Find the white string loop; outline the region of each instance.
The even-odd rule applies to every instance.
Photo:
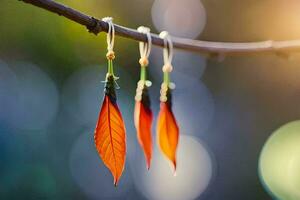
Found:
[[[148,60],[151,50],[152,44],[152,40],[150,30],[150,28],[143,26],[139,26],[137,30],[141,33],[146,34],[147,38],[147,42],[139,42],[140,60],[141,61],[139,61],[142,66],[147,66],[149,61]]]
[[[171,72],[173,69],[172,65],[173,53],[173,45],[170,34],[166,31],[162,31],[158,36],[164,40],[164,44],[163,55],[164,61],[163,72]]]
[[[136,30],[141,33],[146,34],[147,38],[147,42],[139,42],[140,55],[142,59],[143,56],[144,57],[148,58],[150,54],[152,42],[152,39],[150,33],[150,29],[147,27],[141,26]]]
[[[114,43],[115,35],[115,30],[113,22],[113,18],[111,17],[105,17],[101,19],[103,20],[102,21],[106,22],[108,24],[107,41],[107,48],[108,52],[113,52]]]

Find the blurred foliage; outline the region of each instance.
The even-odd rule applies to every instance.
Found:
[[[88,33],[84,27],[62,17],[56,16],[52,13],[19,1],[1,0],[0,13],[0,57],[9,60],[9,58],[24,60],[29,60],[34,63],[38,64],[48,72],[59,82],[63,81],[68,75],[84,65],[102,64],[106,62],[105,53],[106,55],[106,42],[104,33],[100,33],[98,36]],[[149,7],[145,6],[139,7],[139,0],[132,4],[127,10],[118,1],[98,1],[94,0],[88,1],[76,1],[66,0],[61,2],[92,16],[100,18],[107,16],[113,16],[116,23],[132,27],[136,27],[143,21],[150,21],[150,16],[146,17],[143,12],[149,13]],[[137,53],[137,44],[126,39],[122,38],[117,38],[115,49],[117,57],[116,63],[120,63],[120,66],[128,67],[136,65]],[[140,12],[130,12],[134,7]],[[131,56],[136,54],[136,58]]]

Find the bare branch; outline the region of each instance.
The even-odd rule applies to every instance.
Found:
[[[300,40],[280,41],[268,41],[256,42],[240,43],[218,42],[202,41],[176,37],[172,37],[175,48],[183,49],[192,51],[196,51],[204,53],[215,53],[219,54],[242,53],[257,52],[280,51],[278,52],[285,51],[300,50]],[[39,7],[40,7],[57,14],[65,17],[69,19],[82,25],[86,26],[89,31],[97,35],[101,31],[107,32],[108,26],[106,22],[100,20],[84,14],[76,10],[54,1],[50,0],[19,0]],[[133,29],[132,29],[115,24],[115,33],[120,36],[133,39],[139,41],[147,41],[146,35],[140,33]],[[153,45],[163,46],[163,40],[159,38],[158,34],[151,34],[152,38]]]

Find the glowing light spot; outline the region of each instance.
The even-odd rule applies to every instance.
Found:
[[[134,172],[134,182],[139,191],[149,199],[164,200],[168,199],[179,200],[188,200],[197,198],[206,190],[211,180],[213,173],[213,164],[211,156],[204,145],[192,137],[183,135],[180,138],[178,150],[178,166],[176,176],[173,175],[172,169],[170,164],[159,152],[155,151],[152,167],[149,172],[145,169],[142,156],[136,159],[136,162],[130,166]]]
[[[156,0],[153,5],[152,10],[152,20],[156,28],[160,31],[166,30],[170,32],[171,35],[178,36],[182,37],[195,38],[201,33],[205,26],[206,22],[206,13],[205,9],[202,4],[200,0],[188,0],[184,1],[176,0]]]
[[[43,129],[47,127],[53,120],[56,116],[58,108],[58,101],[59,97],[57,89],[55,83],[49,78],[47,74],[33,64],[20,62],[20,63],[15,64],[12,68],[17,78],[16,93],[13,100],[13,108],[9,114],[10,116],[10,122],[15,128],[32,130],[33,129]]]
[[[299,172],[300,164],[300,121],[295,121],[287,124],[281,127],[273,133],[264,146],[260,156],[259,169],[261,180],[268,191],[278,199],[283,199],[296,200],[300,199],[300,193],[299,189],[300,185],[300,170]]]

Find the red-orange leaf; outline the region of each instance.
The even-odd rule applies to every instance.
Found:
[[[158,141],[160,148],[163,153],[173,164],[175,171],[176,169],[176,152],[178,143],[179,135],[179,129],[171,108],[171,97],[172,96],[168,95],[168,100],[165,102],[161,102],[160,105],[160,111],[158,117],[157,129],[158,137]]]
[[[121,114],[117,105],[115,95],[113,83],[113,77],[108,78],[105,88],[105,95],[99,116],[95,131],[95,144],[98,152],[104,163],[110,170],[114,178],[114,183],[116,186],[123,172],[125,163],[126,151],[126,139],[125,126]]]
[[[134,119],[135,125],[137,132],[137,137],[140,144],[144,152],[146,160],[147,168],[149,169],[150,167],[152,155],[152,135],[151,131],[152,123],[153,115],[152,117],[152,112],[150,108],[150,103],[149,98],[147,93],[147,89],[144,89],[142,95],[141,99],[140,101],[136,100],[134,114]]]

